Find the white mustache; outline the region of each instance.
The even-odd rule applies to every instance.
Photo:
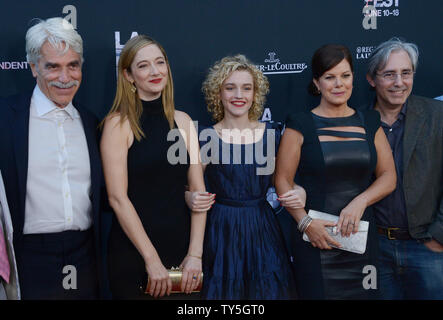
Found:
[[[74,86],[78,86],[79,85],[79,81],[77,80],[73,80],[66,83],[63,83],[59,81],[53,81],[49,82],[50,87],[51,86],[54,86],[60,88],[67,89],[65,88],[70,88]]]

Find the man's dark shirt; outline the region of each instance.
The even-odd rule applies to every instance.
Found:
[[[376,217],[377,225],[385,227],[397,227],[403,229],[408,230],[408,223],[405,199],[403,191],[403,136],[404,132],[407,103],[405,103],[402,108],[398,116],[398,119],[390,126],[382,121],[381,124],[391,147],[395,164],[397,177],[397,185],[395,190],[389,195],[377,203],[373,206],[375,215]]]

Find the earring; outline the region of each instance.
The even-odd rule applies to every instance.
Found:
[[[134,95],[137,89],[135,85],[133,84],[135,83],[131,83],[131,90],[133,94],[134,92]]]
[[[316,87],[316,93],[320,95],[321,95],[321,91],[319,90],[317,86]]]

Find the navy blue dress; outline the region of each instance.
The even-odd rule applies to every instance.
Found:
[[[252,144],[226,144],[216,134],[200,145],[204,162],[204,155],[213,156],[212,162],[207,165],[205,172],[205,179],[207,190],[212,193],[216,193],[216,202],[208,213],[204,243],[203,266],[204,277],[202,293],[204,299],[290,299],[294,297],[295,286],[288,256],[276,217],[266,199],[266,191],[271,186],[273,169],[271,165],[271,172],[258,172],[257,169],[266,167],[266,163],[256,153],[264,155],[267,161],[273,161],[282,133],[267,122],[265,133],[260,141]],[[275,148],[267,155],[269,143],[274,144]],[[214,148],[210,151],[205,144],[210,142]],[[217,156],[215,147],[219,152]]]

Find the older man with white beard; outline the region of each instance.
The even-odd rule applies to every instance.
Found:
[[[101,178],[101,166],[97,143],[97,118],[73,100],[82,80],[83,47],[81,37],[69,23],[61,18],[52,18],[31,26],[26,35],[27,59],[37,83],[33,92],[9,97],[0,102],[0,167],[3,177],[14,229],[14,242],[22,299],[93,299],[98,297],[98,279],[99,247],[98,218]]]

